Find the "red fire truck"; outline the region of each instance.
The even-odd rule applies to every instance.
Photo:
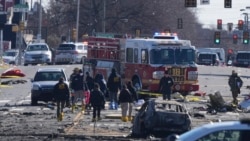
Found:
[[[180,40],[176,34],[166,33],[157,33],[151,38],[114,38],[92,37],[87,37],[84,41],[88,41],[88,54],[86,59],[83,65],[83,70],[90,72],[93,76],[98,73],[102,73],[107,80],[112,68],[116,68],[120,74],[124,82],[131,80],[133,84],[141,94],[148,94],[153,95],[158,94],[159,85],[159,81],[164,74],[165,69],[169,71],[175,82],[173,89],[174,92],[179,92],[184,95],[186,95],[190,92],[199,90],[198,79],[198,73],[197,66],[195,62],[195,47],[190,44],[192,43],[188,40]]]

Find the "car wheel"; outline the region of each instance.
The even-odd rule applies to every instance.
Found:
[[[36,99],[32,98],[31,100],[31,104],[32,106],[36,106],[38,103],[38,101]]]

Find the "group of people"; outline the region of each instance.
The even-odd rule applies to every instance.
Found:
[[[117,72],[115,68],[112,69],[111,73],[108,78],[108,81],[106,82],[102,74],[96,74],[95,78],[92,78],[88,72],[86,72],[86,76],[84,80],[84,75],[81,69],[75,68],[72,73],[70,77],[70,87],[65,83],[63,78],[60,78],[57,84],[55,85],[54,90],[55,97],[57,104],[57,117],[59,121],[63,119],[63,108],[67,105],[71,105],[69,100],[71,95],[72,110],[74,110],[76,102],[80,100],[82,104],[82,110],[85,111],[85,106],[90,104],[93,109],[93,117],[92,121],[101,120],[101,110],[105,108],[105,104],[106,98],[109,98],[110,102],[109,108],[116,110],[120,104],[122,112],[122,116],[121,120],[125,122],[132,120],[132,112],[133,102],[138,101],[138,96],[136,91],[131,81],[126,82],[128,83],[123,84],[120,76]],[[169,71],[166,70],[163,77],[160,79],[159,86],[159,92],[162,93],[163,100],[171,100],[172,88],[174,84],[173,78],[169,75]],[[236,72],[232,70],[232,74],[229,78],[228,83],[232,92],[233,103],[237,105],[238,103],[237,98],[240,93],[240,89],[243,84],[243,82]],[[89,103],[86,103],[84,93],[84,91],[89,91],[90,95]]]
[[[134,101],[138,101],[138,96],[135,89],[130,81],[126,84],[122,85],[121,77],[117,72],[115,68],[113,68],[107,82],[105,80],[102,74],[97,74],[94,78],[90,76],[89,72],[86,72],[86,78],[81,69],[75,68],[70,76],[70,83],[69,87],[64,81],[64,78],[60,78],[58,82],[54,87],[54,96],[57,103],[57,117],[58,121],[61,121],[63,117],[63,110],[65,106],[71,106],[73,113],[76,107],[76,103],[80,100],[82,105],[82,111],[84,111],[87,105],[91,105],[93,108],[93,117],[92,121],[101,120],[101,110],[105,108],[105,102],[108,97],[110,101],[110,109],[116,110],[119,104],[121,105],[122,113],[122,121],[126,122],[132,120],[132,105]],[[84,95],[85,91],[89,91],[90,95],[89,100],[87,100],[90,103],[87,103]],[[118,95],[119,92],[119,97]]]

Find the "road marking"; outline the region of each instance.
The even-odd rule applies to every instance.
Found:
[[[71,131],[72,133],[72,131],[76,125],[78,125],[80,121],[80,118],[84,116],[84,111],[80,111],[82,112],[79,112],[73,120],[73,124],[74,123],[71,127],[66,128],[65,131],[66,134],[70,134]]]
[[[10,102],[10,100],[0,100],[0,103],[5,103]]]
[[[9,110],[10,112],[17,111],[23,111],[25,109],[23,108],[18,108],[14,107]]]
[[[20,105],[26,102],[31,102],[31,100],[27,100],[29,99],[25,100],[21,100],[16,103],[19,105]]]

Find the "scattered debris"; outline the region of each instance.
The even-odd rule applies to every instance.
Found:
[[[18,84],[22,84],[27,83],[27,80],[5,80],[7,81],[3,81],[2,80],[1,85],[7,85]]]

